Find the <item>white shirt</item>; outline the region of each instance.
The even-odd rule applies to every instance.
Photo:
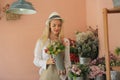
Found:
[[[34,59],[33,63],[38,67],[40,68],[39,73],[40,75],[44,69],[45,71],[46,69],[46,63],[47,61],[50,57],[50,55],[46,53],[45,54],[45,49],[49,43],[50,41],[50,39],[48,39],[48,40],[45,45],[44,45],[42,49],[40,49],[40,45],[42,44],[41,40],[38,40],[35,47],[34,54]],[[70,57],[70,46],[69,48],[70,45],[69,40],[65,38],[64,37],[64,41],[68,44],[65,49],[65,60],[64,61],[66,69],[71,66]]]

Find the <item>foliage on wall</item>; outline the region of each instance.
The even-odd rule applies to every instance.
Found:
[[[7,21],[8,20],[15,20],[20,19],[21,14],[20,16],[20,14],[16,14],[7,12],[7,10],[10,6],[11,5],[7,4],[5,6],[0,9],[0,21],[5,15]]]

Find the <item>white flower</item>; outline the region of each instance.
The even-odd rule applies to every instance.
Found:
[[[93,32],[91,31],[87,31],[86,34],[88,38],[93,38],[95,36]]]
[[[93,31],[79,32],[79,30],[76,34],[76,43],[78,44],[76,44],[78,51],[79,54],[83,57],[89,57],[93,59],[95,59],[97,57],[98,53],[98,37],[96,37]],[[93,53],[94,56],[92,56]]]
[[[78,32],[80,33],[76,34],[76,41],[79,43],[84,43],[85,39],[86,41],[87,39],[88,38],[86,33],[84,32]]]

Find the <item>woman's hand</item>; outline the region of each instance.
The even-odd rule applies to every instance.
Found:
[[[55,60],[54,59],[50,57],[47,61],[47,64],[55,64]]]
[[[66,41],[63,42],[64,46],[68,46],[69,44],[69,42],[68,41],[64,42]]]
[[[59,70],[58,73],[60,75],[65,75],[66,74],[66,70]]]

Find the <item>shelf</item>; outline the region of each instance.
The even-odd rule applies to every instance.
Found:
[[[110,9],[105,8],[107,11],[107,13],[120,13],[120,8],[116,8]]]
[[[116,71],[120,71],[120,66],[113,66],[112,69]]]
[[[108,16],[109,18],[108,14],[111,13],[109,14],[116,13],[120,13],[120,8],[116,8],[110,9],[104,8],[103,10],[103,14],[104,28],[104,35],[105,45],[104,43],[105,47],[105,54],[106,52],[105,56],[106,68],[106,80],[111,80],[110,66],[110,60],[109,53],[110,53],[109,50],[110,52],[109,47],[109,40],[108,27]],[[116,66],[111,68],[114,70],[119,71],[120,71],[120,67]]]

